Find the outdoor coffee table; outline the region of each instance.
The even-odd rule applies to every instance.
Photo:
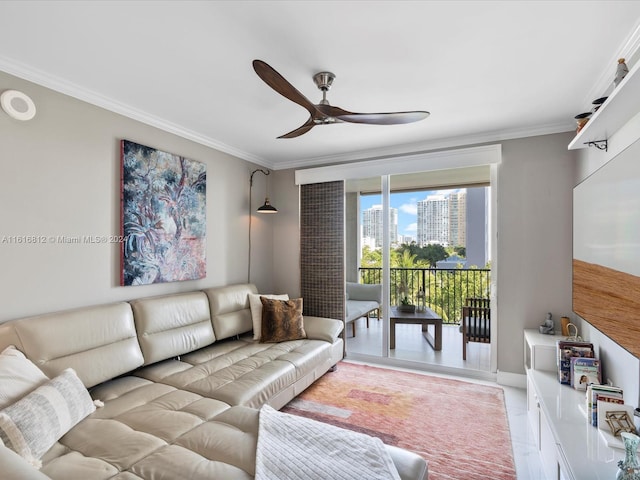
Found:
[[[396,324],[418,324],[422,325],[422,331],[425,338],[435,351],[440,351],[442,348],[442,318],[437,315],[433,310],[427,308],[422,312],[417,311],[414,313],[400,311],[397,307],[390,307],[390,349],[395,349],[395,328]],[[428,325],[434,325],[435,332],[433,337],[428,330]]]

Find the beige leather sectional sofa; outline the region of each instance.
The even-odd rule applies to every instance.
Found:
[[[27,318],[0,324],[0,351],[13,344],[51,379],[72,367],[92,396],[105,404],[72,428],[43,455],[40,471],[5,446],[0,445],[0,467],[3,479],[119,480],[152,479],[249,479],[254,478],[259,409],[264,403],[279,409],[340,361],[343,355],[342,321],[306,316],[303,320],[308,339],[263,344],[253,339],[248,294],[257,293],[255,286],[244,284],[84,308]],[[427,478],[426,461],[411,452],[387,446],[402,480]]]

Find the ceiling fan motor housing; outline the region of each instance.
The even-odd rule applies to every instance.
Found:
[[[318,88],[322,91],[323,95],[322,100],[318,103],[321,105],[330,105],[326,97],[326,93],[330,88],[335,78],[335,74],[328,72],[320,72],[315,74],[313,78],[314,82]],[[321,123],[327,123],[326,121]]]
[[[325,91],[329,90],[335,78],[335,74],[328,72],[319,72],[314,75],[313,79],[316,85],[320,90]]]

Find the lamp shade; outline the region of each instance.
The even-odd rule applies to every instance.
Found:
[[[277,213],[277,209],[273,206],[270,203],[268,198],[269,197],[265,198],[265,203],[260,207],[257,210],[258,213]]]

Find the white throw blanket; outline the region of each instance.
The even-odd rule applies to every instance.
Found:
[[[380,439],[313,420],[279,412],[265,404],[260,411],[255,480],[401,480],[397,470],[386,448]]]

